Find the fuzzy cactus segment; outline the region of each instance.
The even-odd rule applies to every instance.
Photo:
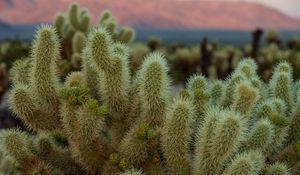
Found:
[[[138,89],[139,95],[141,102],[141,117],[125,136],[121,144],[120,148],[121,152],[128,162],[132,164],[137,164],[142,163],[148,158],[150,154],[149,150],[154,147],[156,148],[155,137],[140,137],[140,131],[152,130],[156,129],[160,126],[162,126],[164,119],[165,121],[167,106],[170,100],[169,93],[169,83],[168,70],[166,62],[163,56],[157,53],[153,53],[146,58],[138,75]],[[147,136],[149,134],[141,134]]]
[[[207,81],[205,77],[201,75],[194,75],[188,80],[187,85],[187,87],[188,91],[191,96],[193,103],[193,104],[195,107],[195,114],[198,121],[199,118],[199,122],[202,122],[203,116],[203,114],[207,108],[210,97],[209,93],[207,90]]]
[[[17,85],[19,86],[15,86],[13,90],[11,91],[10,98],[9,98],[12,111],[21,119],[27,127],[36,130],[55,130],[60,126],[60,122],[59,120],[55,120],[55,118],[47,118],[51,115],[47,111],[43,111],[37,108],[36,107],[35,102],[31,95],[30,91],[28,87],[24,85]]]
[[[28,135],[17,130],[16,131],[12,130],[11,131],[7,131],[4,135],[6,138],[5,143],[4,143],[7,150],[13,155],[16,160],[22,161],[26,159],[28,155],[29,154],[30,154],[26,147],[26,144],[28,140]]]
[[[174,101],[174,103],[171,108],[167,114],[166,121],[163,128],[162,141],[163,148],[165,155],[168,168],[171,174],[189,174],[190,169],[189,164],[188,148],[189,142],[189,137],[191,133],[191,125],[194,113],[192,104],[186,99],[179,99]]]
[[[43,107],[44,109],[56,111],[57,108],[60,103],[59,98],[59,80],[57,76],[56,67],[56,61],[59,57],[59,53],[60,45],[58,41],[58,37],[54,28],[46,25],[41,27],[38,31],[35,41],[33,45],[32,58],[33,58],[31,75],[32,77],[32,92],[36,99],[39,105]]]
[[[73,52],[80,53],[81,53],[84,47],[86,38],[84,34],[85,33],[80,32],[76,32],[73,38],[72,42],[72,46]]]
[[[168,69],[167,64],[165,58],[161,54],[157,53],[153,53],[148,56],[145,60],[142,66],[139,76],[140,81],[140,85],[139,96],[141,97],[142,107],[142,116],[145,116],[145,121],[149,123],[152,126],[160,126],[165,118],[166,107],[169,103],[170,97],[169,91],[170,87],[170,81],[168,75]]]
[[[259,119],[264,118],[268,118],[271,114],[273,112],[273,108],[272,103],[269,102],[269,101],[266,101],[262,102],[262,103],[258,105],[258,108],[256,113],[256,117]]]
[[[284,101],[287,107],[286,115],[289,115],[292,111],[292,107],[294,103],[292,93],[292,76],[290,72],[289,73],[288,68],[282,68],[282,69],[287,71],[280,71],[281,70],[280,66],[282,65],[280,65],[276,68],[278,71],[275,71],[273,76],[270,82],[271,94],[273,97],[281,99]]]
[[[191,92],[198,89],[198,90],[202,90],[206,88],[207,84],[206,79],[204,76],[200,75],[196,75],[198,74],[191,76],[188,81],[187,86],[188,91]]]
[[[227,81],[227,85],[224,98],[222,104],[223,107],[228,107],[233,103],[234,95],[235,90],[237,85],[238,84],[244,79],[242,75],[237,74],[233,74]]]
[[[96,63],[96,68],[99,73],[104,75],[100,76],[103,83],[101,85],[102,95],[104,100],[110,108],[111,111],[119,112],[125,112],[128,104],[127,103],[128,98],[129,80],[130,80],[128,67],[127,54],[125,53],[122,54],[118,53],[113,54],[113,47],[111,39],[109,34],[103,29],[94,29],[91,33],[88,38],[87,51],[87,55],[90,59]]]
[[[19,118],[21,118],[30,129],[39,130],[60,130],[61,126],[59,113],[57,113],[57,109],[59,109],[60,102],[59,93],[60,88],[59,85],[59,80],[56,74],[56,61],[59,56],[59,44],[55,29],[53,27],[47,26],[41,26],[36,35],[32,50],[32,59],[28,62],[32,65],[26,67],[25,74],[23,75],[19,75],[23,73],[19,68],[15,68],[15,81],[14,83],[15,87],[10,95],[10,102],[12,110],[16,113]],[[20,80],[19,76],[24,76],[25,79]],[[25,80],[30,78],[30,81]],[[27,66],[27,63],[23,63]]]
[[[109,152],[107,149],[106,143],[104,137],[100,134],[101,120],[103,120],[99,114],[99,110],[95,101],[90,100],[79,109],[78,108],[77,114],[78,124],[79,126],[75,132],[79,135],[72,141],[76,144],[77,155],[81,163],[91,172],[100,172],[103,165],[104,159],[108,157]]]
[[[100,81],[103,83],[100,83],[101,96],[105,104],[111,112],[114,126],[113,125],[113,130],[114,137],[116,141],[120,140],[129,128],[129,124],[125,122],[129,111],[129,99],[128,95],[129,89],[130,75],[128,65],[128,56],[127,51],[125,46],[119,46],[119,52],[114,52],[113,50],[114,48],[111,37],[104,29],[100,28],[94,28],[90,33],[87,40],[87,49],[86,53],[88,58],[95,63],[97,72],[100,74]],[[124,122],[122,126],[119,125]]]
[[[214,132],[210,134],[209,133],[210,137],[201,136],[198,143],[203,143],[202,139],[207,139],[206,144],[204,145],[197,144],[196,146],[199,151],[196,155],[198,157],[195,162],[194,169],[194,174],[207,174],[211,175],[215,174],[219,174],[224,163],[224,161],[236,151],[239,145],[243,135],[245,125],[239,114],[227,110],[225,111],[221,111],[217,114],[220,119],[210,118],[213,120],[208,119],[208,126],[213,127],[210,129]],[[211,124],[214,124],[214,128]]]
[[[267,172],[264,174],[269,175],[290,175],[290,174],[286,165],[281,163],[275,163],[275,164],[268,166],[265,171]]]
[[[133,41],[135,37],[135,33],[133,29],[128,27],[124,27],[122,28],[117,40],[122,43],[128,43],[132,41],[132,39]]]
[[[75,28],[79,28],[79,24],[80,26],[78,18],[78,13],[79,9],[78,4],[74,3],[70,6],[69,13],[69,17],[71,25]]]
[[[21,172],[26,175],[38,173],[39,174],[51,175],[52,174],[51,169],[48,165],[41,161],[36,156],[31,153],[29,148],[27,146],[28,144],[31,140],[29,136],[25,133],[17,130],[8,130],[10,131],[5,131],[3,134],[5,138],[5,142],[4,144],[6,148],[7,151],[19,162],[18,169]]]
[[[235,157],[229,166],[222,174],[223,175],[257,175],[263,167],[264,158],[261,152],[252,150],[251,151],[238,155]]]
[[[285,115],[286,113],[286,108],[287,108],[285,103],[286,102],[281,99],[277,98],[274,99],[269,102],[272,103],[273,107],[273,110],[281,115]]]
[[[241,113],[239,114],[245,115],[246,118],[248,118],[251,111],[258,99],[258,90],[245,83],[242,83],[237,85],[233,104],[232,106],[235,111]]]
[[[70,173],[74,173],[80,171],[80,169],[78,169],[78,163],[73,159],[71,151],[68,149],[62,148],[55,145],[52,140],[50,136],[42,135],[37,139],[37,143],[35,143],[36,149],[36,153],[35,153],[39,158],[40,159],[48,164],[53,167],[57,169],[61,172]]]
[[[13,80],[14,85],[22,84],[25,85],[29,85],[30,83],[30,70],[32,66],[31,61],[33,60],[26,58],[28,59],[18,60],[15,62],[14,63],[12,69],[10,71],[11,77],[12,82]]]
[[[84,83],[85,84],[89,87],[89,92],[91,96],[92,97],[99,100],[100,101],[102,101],[101,96],[100,87],[101,79],[100,81],[101,73],[97,71],[97,70],[93,65],[92,67],[93,63],[92,60],[85,55],[87,55],[86,51],[88,50],[84,50],[83,56],[84,55],[82,62],[82,68]]]
[[[258,75],[256,75],[257,66],[253,59],[249,58],[248,58],[246,59],[245,59],[239,62],[238,66],[237,67],[236,72],[238,72],[242,75],[246,77],[248,79],[252,78]]]
[[[113,50],[112,44],[112,40],[109,34],[102,28],[95,28],[89,33],[87,41],[87,46],[88,52],[87,50],[88,55],[87,56],[91,58],[96,64],[99,68],[105,72],[109,72],[109,68],[113,66],[111,63],[112,63],[111,58],[112,60],[112,48]]]
[[[292,68],[290,64],[289,63],[284,61],[284,62],[279,63],[276,67],[275,69],[275,73],[276,72],[286,73],[292,75],[293,71],[292,73]]]
[[[289,123],[291,123],[289,131],[289,142],[293,142],[299,140],[300,140],[300,103],[299,101],[296,105],[295,109],[292,114],[291,122]]]
[[[106,110],[100,107],[96,100],[87,98],[88,92],[85,88],[79,87],[66,87],[64,90],[65,109],[63,112],[63,122],[65,131],[69,139],[71,146],[75,150],[75,155],[79,160],[82,165],[84,165],[89,172],[100,172],[103,164],[103,159],[107,158],[109,152],[107,149],[106,142],[104,138],[101,134],[101,128],[103,121],[103,116],[107,114]],[[105,149],[108,152],[104,152]]]
[[[197,133],[196,143],[195,158],[194,157],[195,160],[193,166],[193,174],[196,174],[202,171],[201,167],[202,165],[202,161],[203,163],[208,156],[209,158],[209,154],[207,150],[209,149],[210,145],[212,142],[211,138],[214,136],[214,132],[218,122],[219,122],[219,119],[220,111],[215,109],[210,109],[206,112],[205,116],[206,116],[202,127]]]
[[[83,84],[84,84],[84,76],[82,72],[75,72],[75,71],[71,73],[66,77],[65,85],[69,87],[74,87],[79,86]]]
[[[57,31],[60,36],[63,32],[63,27],[65,22],[65,18],[63,13],[57,13],[55,17],[54,22],[53,24]]]
[[[205,117],[204,113],[205,113],[209,105],[209,101],[210,97],[209,91],[207,89],[207,81],[205,77],[197,74],[190,77],[187,83],[187,87],[188,93],[193,104],[195,110],[195,114],[193,119],[192,130],[193,130],[191,134],[192,139],[194,138],[199,127],[201,127]],[[192,148],[194,147],[193,143],[191,144]]]
[[[89,29],[91,21],[91,18],[87,12],[87,11],[84,10],[80,11],[79,6],[77,3],[74,3],[70,5],[69,12],[69,19],[70,23],[74,29],[79,30],[83,32],[87,32],[88,28]]]
[[[226,87],[224,83],[221,81],[214,81],[210,86],[210,104],[211,106],[220,105],[220,104],[222,101],[224,97],[225,87]]]
[[[255,126],[249,134],[250,135],[246,138],[248,139],[242,143],[242,149],[259,149],[263,150],[272,143],[272,141],[274,138],[273,127],[269,120],[265,119],[260,119]]]

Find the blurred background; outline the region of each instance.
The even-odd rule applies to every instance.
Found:
[[[83,7],[87,8],[93,18],[93,22],[96,23],[100,14],[103,9],[110,9],[120,24],[132,26],[137,30],[136,41],[146,41],[150,35],[158,35],[165,43],[175,42],[194,43],[198,43],[203,36],[207,36],[212,40],[227,44],[234,44],[239,45],[247,43],[251,38],[249,32],[259,27],[266,30],[271,29],[280,31],[282,39],[286,40],[292,36],[299,34],[300,24],[300,0],[153,0],[149,1],[141,0],[78,0],[77,2]],[[58,11],[66,11],[69,4],[75,0],[0,0],[0,39],[12,38],[18,35],[21,39],[30,40],[35,30],[35,26],[41,23],[51,23],[55,15]]]

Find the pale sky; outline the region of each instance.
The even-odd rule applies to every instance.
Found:
[[[299,17],[300,19],[300,0],[246,0],[249,1],[259,2],[269,6],[274,7],[292,16]]]
[[[273,7],[291,16],[297,17],[300,18],[300,0],[216,0],[219,1],[241,1],[258,2],[268,6]],[[205,0],[208,1],[217,1],[215,0]],[[183,1],[187,1],[185,0],[180,0]]]

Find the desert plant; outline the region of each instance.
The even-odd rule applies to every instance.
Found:
[[[187,84],[187,90],[182,91],[178,97],[172,98],[167,63],[163,55],[159,53],[152,53],[147,56],[134,77],[130,75],[128,60],[128,51],[125,45],[114,42],[111,35],[105,28],[95,27],[89,33],[81,56],[84,65],[82,70],[69,73],[64,82],[60,82],[56,72],[60,45],[55,28],[47,25],[38,30],[32,49],[32,55],[28,64],[17,64],[14,68],[13,88],[10,95],[10,104],[13,111],[35,134],[28,133],[17,130],[8,130],[1,133],[5,149],[16,162],[16,170],[23,174],[143,174],[151,174],[244,174],[253,175],[262,173],[269,174],[289,174],[289,168],[296,167],[300,157],[295,157],[284,150],[296,144],[294,132],[299,132],[298,108],[293,105],[296,99],[292,98],[298,89],[292,78],[292,68],[286,63],[278,64],[270,84],[264,84],[256,74],[257,64],[251,59],[243,59],[229,78],[225,81],[210,81],[201,75],[192,75]],[[277,163],[277,160],[286,161],[286,165]],[[270,105],[270,109],[263,108],[264,104]],[[266,93],[265,88],[269,88],[270,94]],[[291,125],[291,120],[297,122]],[[290,126],[292,132],[289,136]]]
[[[81,65],[82,60],[81,56],[84,47],[86,43],[87,35],[92,26],[92,20],[88,10],[80,7],[77,3],[72,3],[69,8],[69,11],[65,13],[61,12],[57,13],[53,23],[56,29],[59,36],[62,40],[62,45],[61,54],[63,59],[70,60],[67,63],[72,65],[73,69],[79,70]],[[99,21],[98,25],[105,29],[108,33],[109,32],[114,40],[121,43],[127,43],[132,42],[135,36],[135,32],[133,28],[124,26],[119,26],[115,18],[109,10],[104,10],[101,15]],[[65,61],[61,64],[66,63]]]

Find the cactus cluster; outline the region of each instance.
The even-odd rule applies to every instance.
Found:
[[[198,45],[188,45],[172,43],[171,46],[159,44],[159,37],[150,37],[148,43],[147,42],[148,48],[147,50],[145,44],[136,44],[130,45],[131,50],[130,57],[133,58],[132,63],[134,66],[140,63],[142,59],[135,59],[142,54],[150,53],[156,51],[161,52],[165,55],[167,59],[170,64],[170,75],[174,78],[174,82],[179,83],[183,82],[190,76],[195,73],[201,73],[211,79],[223,79],[227,77],[237,65],[244,53],[238,48],[231,45],[220,46],[215,42],[211,43],[205,42],[201,44],[201,50]]]
[[[212,175],[296,175],[300,173],[300,81],[292,79],[298,73],[292,69],[299,64],[288,59],[292,65],[279,59],[284,53],[284,57],[291,58],[297,53],[297,38],[290,43],[291,50],[281,50],[281,45],[278,35],[271,32],[267,35],[267,40],[270,45],[262,49],[256,44],[242,50],[230,46],[220,47],[216,43],[209,44],[207,40],[202,41],[201,49],[196,46],[189,47],[173,46],[169,48],[161,48],[159,39],[155,38],[150,39],[147,47],[143,45],[132,45],[130,50],[126,44],[134,39],[134,30],[128,27],[119,27],[115,19],[109,11],[103,11],[97,26],[92,28],[90,15],[86,9],[80,9],[77,4],[72,4],[68,12],[58,14],[54,22],[54,26],[44,25],[38,29],[30,57],[16,62],[10,72],[13,86],[9,96],[10,109],[24,122],[29,131],[22,131],[17,129],[1,131],[0,158],[0,174],[38,174],[45,175],[68,174],[141,175],[145,174]],[[181,81],[194,72],[203,72],[204,75],[196,74],[189,78],[184,89],[177,94],[172,91],[170,74],[176,77],[175,71],[185,73]],[[71,62],[73,69],[65,71],[66,77],[62,79],[59,72]],[[258,67],[253,59],[241,57],[248,54],[257,55]],[[264,68],[266,59],[271,66],[280,61],[271,75],[272,67]],[[170,70],[165,56],[157,51],[165,53],[172,64]],[[262,71],[264,80],[271,78],[269,82],[264,82],[260,76]]]
[[[14,174],[105,174],[139,175],[143,174],[218,175],[276,175],[299,174],[300,118],[299,82],[294,82],[292,68],[286,61],[277,66],[269,83],[265,83],[258,77],[256,63],[251,59],[243,59],[231,75],[225,81],[209,80],[203,76],[196,74],[187,81],[186,87],[178,94],[172,93],[167,61],[162,54],[156,52],[147,55],[138,71],[132,76],[129,69],[129,53],[126,45],[116,42],[112,33],[103,27],[94,27],[89,31],[81,55],[83,65],[81,70],[70,72],[62,83],[57,74],[57,60],[61,59],[59,36],[54,27],[46,25],[40,27],[33,44],[31,57],[16,64],[13,70],[13,87],[10,93],[10,104],[13,111],[33,133],[16,130],[1,131],[4,153],[10,155]]]
[[[170,63],[171,74],[175,82],[182,82],[194,73],[201,73],[211,79],[225,79],[236,67],[241,58],[246,57],[250,57],[254,59],[258,65],[258,69],[257,71],[263,81],[267,81],[271,78],[273,70],[277,64],[283,61],[286,61],[290,63],[294,70],[300,69],[299,59],[300,57],[300,42],[299,37],[292,37],[285,43],[281,40],[278,32],[272,31],[267,32],[265,38],[265,44],[261,46],[261,39],[264,33],[261,29],[257,29],[252,34],[252,44],[247,44],[241,47],[230,45],[223,45],[217,42],[210,42],[208,38],[204,37],[200,45],[193,45],[173,43],[170,46],[159,44],[161,42],[159,38],[149,38],[148,42],[149,52],[154,51],[152,50],[163,52]],[[293,71],[294,77],[299,78],[300,76],[299,71]],[[132,47],[138,54],[140,49],[144,49],[141,47]],[[133,57],[136,55],[133,51]]]
[[[86,42],[88,32],[92,27],[92,19],[90,15],[88,10],[80,7],[76,2],[70,5],[68,12],[61,12],[57,13],[53,23],[62,42],[62,46],[61,53],[63,60],[60,61],[60,66],[62,70],[67,74],[71,70],[79,70],[81,66],[82,58],[81,56]],[[127,43],[132,42],[135,36],[135,32],[132,28],[124,26],[119,26],[115,18],[109,10],[104,10],[101,15],[97,26],[104,28],[110,33],[115,41],[122,43]],[[71,63],[71,65],[68,64]]]

